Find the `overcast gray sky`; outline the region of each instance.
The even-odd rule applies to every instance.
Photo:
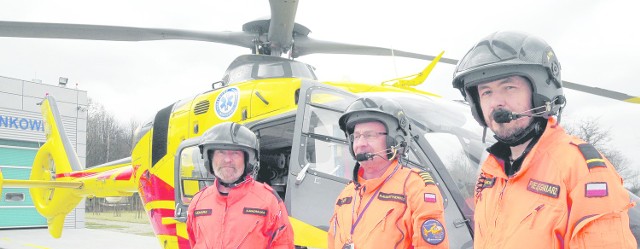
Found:
[[[460,59],[477,40],[497,30],[519,30],[540,36],[553,47],[561,63],[563,80],[640,95],[640,85],[636,77],[640,67],[640,33],[637,1],[427,1],[373,1],[301,0],[299,6],[296,21],[311,29],[311,38],[386,47],[427,54],[436,54],[445,49],[445,57]],[[57,84],[58,77],[69,77],[70,86],[86,90],[91,98],[103,105],[125,123],[130,118],[142,120],[152,117],[156,111],[176,101],[210,89],[211,83],[219,80],[227,66],[236,56],[247,53],[247,49],[213,43],[182,41],[126,42],[0,38],[0,75],[24,80],[39,79],[48,84]],[[14,1],[0,0],[0,19],[11,21],[35,21],[185,29],[207,31],[240,31],[243,23],[269,15],[268,1],[246,0],[220,1],[166,1],[162,0],[110,1],[36,1],[28,0]],[[637,129],[640,118],[640,105],[625,103],[566,90],[568,102],[562,122],[589,117],[597,118],[613,134],[612,148],[622,150],[631,160],[640,150],[640,134]],[[298,59],[316,67],[321,80],[349,80],[376,83],[392,78],[417,73],[429,62],[410,59],[360,56],[312,55]],[[450,87],[454,66],[440,64],[421,89],[435,92],[449,99],[461,99],[459,93]],[[635,164],[640,170],[640,160],[635,160]]]

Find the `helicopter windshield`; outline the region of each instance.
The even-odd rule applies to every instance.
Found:
[[[438,156],[437,157],[446,168],[465,201],[473,208],[473,194],[480,165],[488,155],[485,148],[494,142],[482,143],[482,129],[471,115],[467,105],[437,98],[426,97],[413,94],[391,94],[390,98],[392,98],[401,104],[407,114],[413,121],[413,132],[421,131],[423,136]]]
[[[384,97],[397,101],[404,109],[407,115],[412,121],[412,131],[414,136],[418,135],[424,137],[428,145],[419,144],[420,147],[429,147],[433,154],[428,156],[431,164],[444,166],[461,194],[465,201],[469,202],[469,207],[473,208],[473,194],[475,183],[481,162],[487,158],[486,147],[494,141],[482,142],[482,129],[471,115],[467,105],[446,100],[411,94],[385,92]],[[313,169],[342,178],[350,179],[352,170],[355,163],[349,153],[349,148],[343,133],[339,128],[336,121],[352,100],[348,98],[342,98],[337,94],[329,96],[322,90],[314,90],[303,122],[303,131],[308,138],[306,139],[307,161]],[[424,167],[417,158],[410,153],[409,157],[417,166]],[[379,93],[368,93],[363,96],[381,95]]]
[[[259,55],[243,55],[233,61],[225,73],[223,80],[224,86],[228,85],[257,79],[284,78],[299,78],[304,79],[317,80],[315,75],[311,66],[300,62],[278,57]]]

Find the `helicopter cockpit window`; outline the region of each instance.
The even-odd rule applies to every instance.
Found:
[[[482,130],[473,117],[469,114],[467,105],[451,102],[437,98],[429,98],[421,96],[405,94],[390,94],[386,96],[392,98],[401,104],[412,121],[412,126],[417,130],[423,131],[423,136],[439,160],[433,159],[434,163],[440,160],[448,172],[457,189],[469,208],[474,209],[473,201],[475,185],[481,164],[487,156],[486,148],[487,144],[483,143],[481,138]]]
[[[476,181],[479,167],[478,163],[472,161],[463,146],[463,145],[458,137],[452,134],[446,133],[426,133],[424,136],[431,145],[440,158],[452,177],[456,185],[462,194],[465,200],[473,200]],[[473,201],[468,202],[473,204]]]
[[[190,146],[192,147],[187,147],[182,150],[180,156],[180,171],[179,169],[181,188],[181,193],[182,203],[187,206],[190,202],[192,197],[202,189],[213,184],[215,179],[213,175],[208,172],[204,166],[204,162],[198,146]]]
[[[250,64],[243,64],[245,65],[240,65],[228,71],[223,80],[226,84],[227,85],[239,82],[242,82],[253,79],[251,73],[252,75],[252,70],[253,66]]]
[[[306,147],[306,161],[311,164],[310,168],[325,173],[344,178],[349,178],[355,164],[355,162],[350,154],[348,145],[345,135],[339,127],[337,121],[349,104],[353,101],[353,97],[349,95],[342,96],[335,92],[329,92],[323,89],[316,89],[311,92],[309,107],[306,110],[303,125],[303,134],[306,138],[305,149]]]
[[[284,77],[285,73],[283,67],[283,63],[270,63],[266,64],[260,64],[258,70],[257,77],[258,79],[267,78]]]
[[[313,70],[310,66],[303,63],[297,62],[290,62],[292,74],[293,77],[306,79],[317,80],[317,78],[313,71]]]
[[[231,84],[243,82],[256,79],[285,78],[296,78],[317,80],[312,67],[304,63],[296,61],[280,58],[258,56],[252,55],[254,56],[243,56],[232,63],[225,73],[225,75],[222,80],[225,86]]]

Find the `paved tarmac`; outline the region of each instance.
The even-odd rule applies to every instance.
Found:
[[[82,248],[103,249],[111,249],[120,248],[124,249],[153,248],[161,248],[159,241],[153,236],[145,236],[104,230],[92,229],[72,229],[64,228],[61,239],[56,239],[51,236],[45,227],[40,229],[16,229],[0,230],[0,249],[78,249]]]

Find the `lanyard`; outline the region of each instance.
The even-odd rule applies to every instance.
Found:
[[[362,211],[358,216],[355,222],[353,222],[353,217],[355,213],[355,200],[357,197],[357,193],[354,194],[354,202],[352,206],[352,221],[351,236],[352,238],[355,230],[355,229],[359,223],[365,212],[366,211],[373,200],[377,195],[386,182],[393,176],[398,169],[400,164],[397,164],[393,172],[384,180],[380,186],[372,196],[365,206]]]

